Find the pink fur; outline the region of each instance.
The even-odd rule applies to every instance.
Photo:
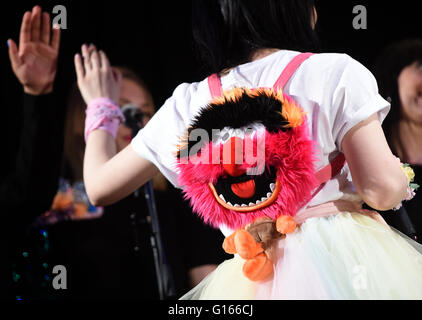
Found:
[[[179,164],[180,173],[179,182],[184,188],[185,198],[189,199],[194,211],[207,223],[215,227],[224,224],[233,229],[240,228],[252,222],[256,219],[265,216],[275,219],[281,215],[287,215],[294,216],[298,210],[310,200],[311,192],[318,184],[314,174],[315,151],[313,142],[308,139],[308,129],[305,121],[300,127],[294,128],[290,131],[273,134],[267,132],[265,142],[265,164],[270,165],[278,169],[277,177],[282,187],[275,202],[264,208],[246,213],[242,213],[226,209],[217,202],[208,185],[209,182],[215,183],[224,172],[221,164],[194,164],[190,162],[186,164]],[[202,152],[210,152],[211,148],[221,148],[210,143]]]
[[[227,209],[219,204],[209,188],[208,183],[215,183],[224,172],[221,162],[217,164],[195,163],[195,156],[186,163],[179,162],[178,166],[180,170],[179,182],[184,188],[185,198],[189,199],[194,211],[207,223],[217,228],[222,224],[234,229],[241,228],[259,218],[266,216],[275,220],[281,215],[294,216],[298,210],[310,200],[312,191],[318,186],[314,168],[316,145],[309,138],[308,126],[305,118],[302,124],[285,132],[272,133],[266,132],[265,141],[265,165],[275,167],[277,171],[277,178],[281,185],[281,189],[276,200],[269,206],[251,212],[243,213]],[[222,145],[214,145],[211,141],[207,146],[201,149],[201,154],[222,153]]]

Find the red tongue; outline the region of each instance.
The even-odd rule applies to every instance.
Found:
[[[255,183],[253,179],[244,182],[233,184],[231,186],[231,190],[232,190],[234,194],[241,198],[248,198],[252,197],[255,193]]]

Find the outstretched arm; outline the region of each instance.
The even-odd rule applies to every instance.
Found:
[[[91,202],[95,205],[109,205],[125,197],[133,192],[153,177],[159,170],[149,161],[140,157],[133,149],[130,145],[116,154],[116,150],[115,141],[109,133],[101,130],[96,130],[89,136],[85,152],[84,165],[84,178],[86,190]]]
[[[58,185],[58,179],[62,152],[61,145],[62,130],[64,121],[64,108],[57,107],[52,91],[56,72],[60,38],[60,29],[51,30],[49,14],[43,11],[39,6],[35,6],[32,11],[26,12],[23,17],[20,32],[20,38],[18,46],[12,39],[8,39],[9,56],[13,72],[23,88],[23,122],[17,154],[8,155],[14,158],[15,167],[2,177],[0,188],[0,200],[2,207],[13,208],[13,212],[25,206],[31,207],[31,211],[26,214],[37,215],[48,209],[52,201]],[[3,212],[10,213],[7,208]]]
[[[152,178],[159,171],[151,162],[142,158],[134,151],[130,145],[117,154],[116,149],[116,142],[112,135],[102,130],[95,130],[87,137],[84,164],[84,179],[86,190],[91,202],[95,205],[109,205],[127,196]],[[78,85],[84,100],[88,104],[95,98],[104,97],[115,101],[119,101],[120,85],[120,75],[113,71],[104,52],[98,51],[94,48],[88,50],[87,45],[82,45],[82,57],[79,53],[75,57],[75,63]]]

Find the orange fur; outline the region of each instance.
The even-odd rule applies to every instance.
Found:
[[[295,102],[283,94],[281,89],[276,91],[272,88],[264,88],[252,89],[241,87],[236,87],[232,89],[223,91],[222,97],[214,98],[210,103],[218,106],[219,105],[224,105],[228,101],[236,102],[245,94],[251,97],[256,97],[263,94],[268,97],[276,99],[282,102],[283,107],[280,113],[287,120],[288,124],[283,127],[288,128],[293,128],[301,126],[307,114],[301,108],[297,106]],[[179,137],[180,142],[177,146],[177,150],[174,156],[178,157],[182,149],[186,148],[188,141],[188,132],[186,135]]]
[[[289,99],[283,94],[282,90],[275,91],[274,89],[270,88],[248,89],[250,88],[233,88],[233,89],[224,91],[222,96],[214,99],[211,104],[219,105],[223,105],[227,101],[231,101],[235,102],[239,100],[244,93],[251,97],[255,97],[264,94],[270,98],[274,98],[282,102],[283,106],[283,110],[281,111],[281,115],[290,123],[284,127],[290,127],[294,128],[299,126],[303,123],[306,113],[302,111],[302,109],[298,107],[294,101]]]

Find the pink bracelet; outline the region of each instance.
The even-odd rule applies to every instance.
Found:
[[[91,132],[98,129],[108,131],[115,139],[116,137],[119,125],[125,121],[125,117],[118,106],[113,100],[106,98],[96,98],[91,101],[88,105],[86,110],[85,131],[85,143],[88,137]]]

